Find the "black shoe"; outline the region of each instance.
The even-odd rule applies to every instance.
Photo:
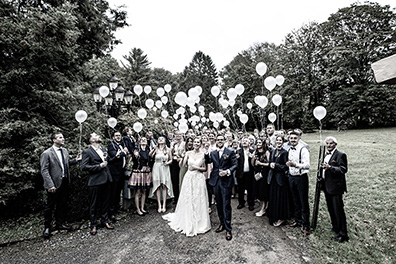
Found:
[[[70,231],[72,230],[72,226],[68,226],[68,225],[63,224],[61,225],[57,225],[56,228],[58,230],[65,230]]]
[[[112,215],[112,217],[111,215],[109,219],[114,223],[118,222],[117,221],[117,217],[116,219],[115,215]]]
[[[349,237],[347,236],[337,236],[332,239],[337,242],[342,243],[346,241],[347,242],[349,241]]]
[[[237,209],[241,209],[245,207],[245,205],[239,204],[237,207]]]
[[[43,233],[43,237],[46,239],[50,238],[51,234],[51,232],[50,228],[45,228],[44,232]]]
[[[334,228],[330,228],[332,229],[330,229],[328,230],[337,234],[340,232]]]
[[[232,235],[231,231],[227,231],[226,234],[226,240],[229,241],[232,239]]]
[[[225,230],[225,227],[222,225],[221,225],[214,231],[217,233],[219,233]]]
[[[254,206],[250,206],[247,208],[251,211],[255,210],[254,209]]]

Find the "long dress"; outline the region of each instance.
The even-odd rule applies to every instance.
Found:
[[[154,160],[154,164],[152,170],[152,176],[153,186],[150,192],[150,198],[155,197],[155,193],[158,188],[163,184],[167,187],[167,196],[169,197],[162,197],[162,199],[171,198],[175,197],[174,196],[173,192],[173,188],[171,180],[170,167],[169,165],[164,165],[163,163],[164,161],[168,161],[168,155],[166,152],[165,154],[160,151],[156,153]]]
[[[194,236],[198,234],[205,233],[211,229],[211,225],[208,207],[208,198],[205,177],[203,173],[195,170],[193,171],[188,170],[185,175],[184,178],[175,212],[163,216],[163,219],[169,221],[169,226],[177,232],[181,232],[187,236]],[[188,161],[188,165],[201,166],[204,161],[203,157],[195,159],[195,160],[190,157]]]

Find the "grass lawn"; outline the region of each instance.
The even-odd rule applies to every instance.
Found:
[[[311,250],[311,254],[317,263],[396,263],[396,204],[396,171],[395,167],[396,161],[396,150],[393,145],[396,141],[396,128],[385,128],[383,129],[357,130],[350,130],[342,132],[332,131],[323,131],[322,136],[323,141],[327,136],[335,136],[338,141],[338,149],[347,154],[348,160],[347,187],[348,191],[344,196],[345,211],[347,218],[347,226],[350,239],[349,243],[338,244],[330,239],[335,235],[328,230],[331,226],[323,192],[321,198],[317,230],[311,233],[309,246]],[[311,211],[313,205],[320,138],[319,133],[303,134],[303,140],[309,144],[311,153],[310,187]]]

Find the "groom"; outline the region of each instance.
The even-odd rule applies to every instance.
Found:
[[[231,200],[232,188],[234,185],[234,179],[232,176],[233,171],[237,168],[237,161],[235,152],[231,149],[225,148],[224,143],[225,140],[223,136],[218,135],[216,141],[217,150],[211,152],[210,154],[206,153],[205,158],[206,163],[213,163],[213,169],[210,176],[209,183],[214,189],[217,206],[218,215],[220,220],[220,226],[214,231],[218,233],[226,230],[226,240],[232,240],[231,213]]]

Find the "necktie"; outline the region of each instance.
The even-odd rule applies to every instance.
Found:
[[[63,167],[64,169],[64,173],[63,177],[68,177],[68,167],[65,161],[64,155],[63,154],[63,150],[60,148],[59,150],[61,154]]]
[[[290,147],[291,150],[296,150],[296,148],[294,147]]]

